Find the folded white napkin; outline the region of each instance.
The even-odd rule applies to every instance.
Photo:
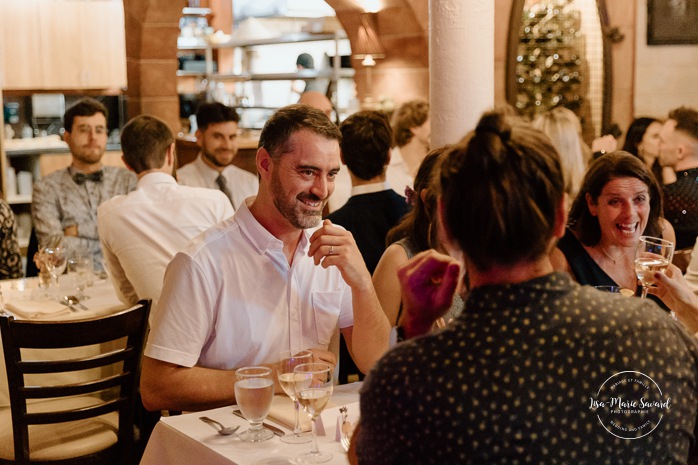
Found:
[[[40,301],[26,300],[21,301],[6,302],[6,308],[12,313],[23,318],[30,319],[36,319],[56,316],[57,315],[70,312],[68,307],[57,302],[45,300]]]
[[[294,403],[290,398],[284,395],[276,395],[273,399],[271,408],[267,416],[267,418],[293,431],[295,424],[295,416]],[[300,426],[302,431],[311,431],[311,424],[309,416],[301,407],[299,412]]]

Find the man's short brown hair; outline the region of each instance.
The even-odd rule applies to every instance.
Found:
[[[66,111],[64,115],[64,128],[66,132],[72,132],[73,123],[76,116],[83,116],[87,117],[92,116],[98,113],[102,113],[107,121],[108,119],[108,112],[106,107],[100,102],[93,98],[87,97],[80,100]]]
[[[160,169],[165,163],[166,152],[174,141],[174,135],[166,123],[160,119],[150,115],[139,115],[130,120],[123,128],[121,134],[121,146],[125,162],[137,173],[153,169]]]

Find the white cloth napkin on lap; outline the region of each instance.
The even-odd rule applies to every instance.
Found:
[[[45,300],[40,301],[26,300],[20,300],[22,301],[7,302],[5,305],[10,312],[20,317],[28,319],[37,319],[51,317],[61,314],[70,312],[70,309],[66,306],[57,302]]]

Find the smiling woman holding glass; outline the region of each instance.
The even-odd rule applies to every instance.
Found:
[[[673,229],[662,217],[662,203],[661,192],[656,180],[644,163],[627,152],[617,151],[600,157],[591,164],[584,178],[581,188],[572,205],[566,234],[552,253],[551,258],[556,269],[568,271],[581,284],[596,286],[620,286],[625,295],[635,295],[638,289],[638,279],[635,268],[636,251],[641,236],[652,236],[674,241]]]

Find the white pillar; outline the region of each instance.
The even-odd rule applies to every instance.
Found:
[[[456,142],[469,131],[474,128],[483,111],[492,109],[494,105],[494,0],[429,0],[429,46],[431,137],[433,147]]]

